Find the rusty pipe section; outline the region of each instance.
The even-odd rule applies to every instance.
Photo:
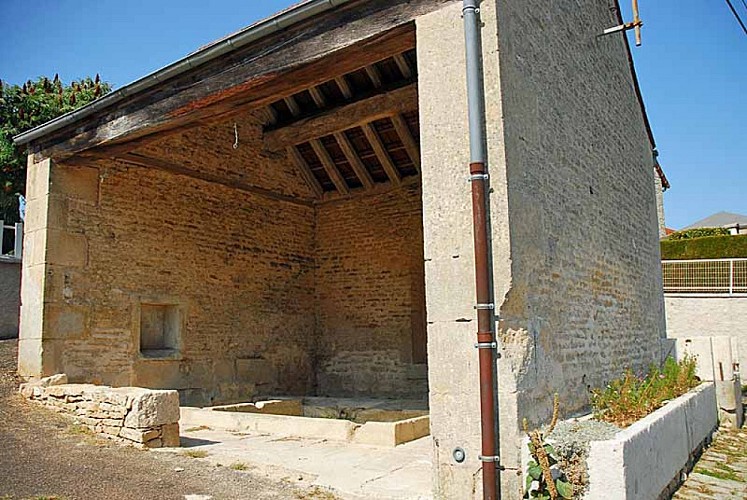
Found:
[[[497,453],[496,408],[495,400],[496,394],[495,363],[497,357],[497,347],[493,315],[494,307],[492,284],[490,273],[491,263],[489,234],[487,149],[485,131],[485,99],[481,37],[480,0],[464,0],[463,15],[465,30],[469,127],[470,137],[470,176],[472,196],[476,286],[477,332],[477,350],[479,354],[480,397],[481,417],[481,460],[483,464],[483,499],[494,500],[501,498],[497,474],[501,464]]]

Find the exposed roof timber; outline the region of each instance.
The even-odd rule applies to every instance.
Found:
[[[352,145],[346,135],[342,132],[336,132],[334,136],[348,162],[365,189],[371,189],[374,185],[374,181]]]
[[[308,164],[301,154],[300,154],[295,146],[291,146],[286,149],[288,156],[298,168],[302,176],[317,198],[321,197],[323,193],[323,189],[312,172]]]
[[[281,33],[267,36],[232,53],[229,66],[224,59],[207,61],[200,66],[140,92],[137,96],[110,101],[111,105],[96,107],[88,116],[96,117],[37,130],[32,138],[28,135],[18,141],[33,141],[32,149],[36,156],[60,159],[91,148],[138,138],[156,132],[165,133],[191,122],[210,119],[216,115],[246,112],[271,103],[279,96],[294,94],[299,89],[321,84],[337,76],[355,71],[415,47],[413,19],[442,7],[448,0],[361,0],[363,7],[354,2],[339,9],[319,15],[312,21],[289,27]]]
[[[283,100],[293,116],[300,116],[301,112],[300,108],[294,97],[292,95],[284,98]]]
[[[334,79],[340,91],[346,99],[351,99],[353,94],[349,84],[346,79],[345,75],[343,75]]]
[[[345,195],[349,194],[350,191],[345,180],[322,143],[317,139],[310,141],[310,143],[315,153],[321,162],[325,170],[339,192]]]
[[[399,185],[402,179],[400,174],[383,144],[377,132],[370,123],[365,123],[362,127],[363,132],[373,148],[374,152],[392,184]]]
[[[405,58],[402,54],[397,54],[399,55],[394,56],[395,63],[396,63],[400,71],[405,78],[411,78],[413,75],[412,69],[409,65]]]
[[[412,134],[404,118],[400,113],[391,118],[395,129],[406,150],[408,155],[419,173],[420,173],[421,158],[420,157],[420,149],[418,144]]]
[[[376,66],[371,65],[366,67],[365,70],[372,82],[374,87],[378,89],[382,86],[382,82],[381,75]]]
[[[181,166],[162,159],[155,158],[135,153],[124,153],[115,158],[126,163],[143,167],[156,169],[201,180],[207,182],[218,184],[257,195],[267,198],[298,205],[309,206],[313,205],[312,200],[285,195],[266,189],[255,186],[236,180],[229,179],[224,176],[214,175],[201,170],[197,170]]]
[[[320,91],[319,87],[312,87],[308,90],[314,102],[319,109],[326,107],[326,99],[323,93]]]
[[[275,151],[281,150],[289,146],[309,141],[313,139],[336,133],[371,121],[378,118],[389,117],[402,113],[418,109],[417,85],[411,84],[406,86],[332,109],[316,116],[301,120],[284,127],[265,132],[264,139],[265,146],[268,150]]]
[[[404,177],[400,184],[395,186],[391,183],[384,183],[376,184],[370,189],[360,191],[355,193],[355,200],[371,196],[376,196],[400,189],[419,185],[422,179],[418,176]],[[351,197],[346,195],[342,195],[336,191],[324,192],[323,198],[315,202],[315,205],[332,205],[338,203],[349,201]]]

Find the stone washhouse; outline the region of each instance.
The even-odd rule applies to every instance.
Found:
[[[481,492],[479,385],[475,336],[475,283],[462,2],[453,0],[309,0],[215,43],[84,108],[15,138],[29,149],[19,353],[19,372],[28,380],[64,372],[72,382],[178,390],[183,404],[200,406],[246,401],[265,395],[429,399],[434,457],[434,484],[438,498],[473,498]],[[557,392],[565,415],[587,408],[589,388],[601,386],[628,367],[640,369],[658,360],[664,329],[657,201],[666,178],[656,175],[654,147],[625,36],[599,34],[622,21],[616,1],[568,0],[550,2],[497,0],[481,2],[489,158],[492,270],[499,351],[497,393],[504,499],[518,492],[520,421],[542,424],[552,413],[552,395]],[[467,460],[459,464],[452,456],[455,448],[464,448]]]

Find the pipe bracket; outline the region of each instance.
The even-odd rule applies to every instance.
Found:
[[[487,456],[479,455],[478,458],[480,461],[488,463],[495,463],[497,466],[500,462],[500,456]]]
[[[474,309],[479,310],[494,310],[495,308],[495,304],[493,303],[479,303],[474,306]]]
[[[489,174],[474,174],[469,176],[468,181],[469,183],[474,182],[480,180],[487,181],[489,178]]]
[[[497,342],[483,342],[481,343],[477,343],[473,346],[478,349],[497,349],[498,347]]]

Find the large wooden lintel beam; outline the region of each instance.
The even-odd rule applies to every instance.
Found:
[[[355,127],[360,126],[380,118],[396,116],[401,113],[416,110],[418,105],[417,87],[415,83],[410,85],[342,106],[278,129],[265,132],[264,137],[265,148],[272,151],[279,151],[289,146],[299,144]]]
[[[267,105],[276,100],[365,67],[415,47],[414,19],[440,8],[452,0],[369,0],[365,2],[352,2],[281,31],[150,88],[138,94],[124,98],[107,108],[34,141],[30,146],[36,156],[61,159],[99,146],[127,141],[158,132],[167,133],[188,123],[200,122],[207,123],[218,116],[223,118]]]
[[[230,179],[199,170],[184,167],[162,159],[151,157],[136,153],[124,153],[114,159],[133,165],[160,170],[201,180],[207,182],[221,185],[254,194],[262,197],[298,205],[307,206],[313,206],[313,201],[308,199],[298,198],[286,195],[239,181]]]

